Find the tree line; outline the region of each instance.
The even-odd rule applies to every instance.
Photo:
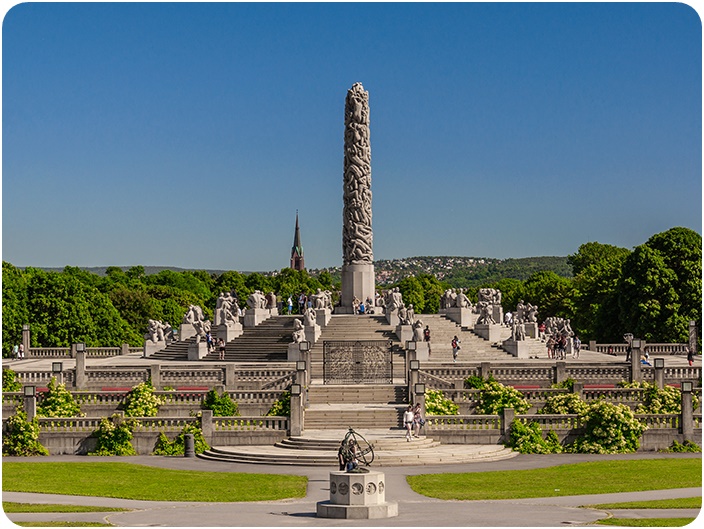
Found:
[[[242,306],[252,291],[275,292],[281,300],[322,289],[339,290],[340,284],[325,270],[315,277],[305,272],[285,268],[272,277],[258,273],[244,274],[234,271],[219,273],[163,270],[156,274],[146,274],[142,265],[125,270],[110,266],[103,277],[72,266],[56,272],[29,267],[23,270],[3,261],[2,282],[2,311],[3,355],[9,355],[14,344],[20,343],[22,324],[31,324],[32,347],[64,347],[82,341],[89,346],[142,345],[149,319],[158,319],[177,327],[190,304],[200,305],[209,319],[220,292],[235,291]],[[632,250],[595,242],[584,243],[567,261],[572,269],[572,278],[559,275],[552,270],[534,270],[525,280],[506,276],[467,286],[468,297],[476,302],[478,288],[488,287],[501,289],[503,311],[513,311],[520,300],[538,305],[540,320],[552,316],[570,318],[572,327],[583,341],[620,342],[626,331],[652,342],[687,342],[690,319],[701,329],[702,295],[702,236],[687,228],[676,227],[653,236]],[[413,304],[417,313],[437,313],[442,294],[457,283],[439,280],[431,274],[419,274],[396,282],[406,304]]]

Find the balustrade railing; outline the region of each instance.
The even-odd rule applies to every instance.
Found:
[[[426,418],[427,425],[432,430],[496,430],[500,429],[501,418],[497,415],[459,415],[437,416],[428,415]]]
[[[214,431],[267,430],[271,430],[284,431],[288,429],[289,418],[280,416],[242,416],[238,417],[213,417],[213,427]]]
[[[645,346],[650,354],[663,355],[687,355],[689,348],[689,344],[685,343],[646,343]],[[617,343],[615,344],[595,344],[595,350],[598,352],[615,356],[622,355],[626,356],[628,345],[625,343]]]

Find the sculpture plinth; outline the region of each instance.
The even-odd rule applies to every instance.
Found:
[[[398,516],[398,504],[394,502],[386,502],[385,497],[386,482],[384,473],[373,471],[361,473],[349,473],[341,471],[330,472],[330,501],[317,502],[317,516],[327,518],[350,519],[377,519]]]
[[[349,314],[353,313],[353,301],[355,297],[360,301],[364,301],[375,298],[375,278],[374,265],[370,263],[355,264],[343,265],[341,273],[342,288],[340,305],[334,309],[336,313],[345,313]]]

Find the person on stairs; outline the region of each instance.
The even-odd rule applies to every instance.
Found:
[[[404,413],[403,420],[406,431],[406,439],[409,443],[412,439],[412,429],[414,421],[414,413],[411,405],[409,405]]]

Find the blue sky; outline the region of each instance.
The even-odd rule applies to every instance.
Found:
[[[374,250],[376,260],[425,255],[508,257],[567,255],[591,240],[630,248],[675,225],[702,231],[702,48],[700,16],[691,8],[678,3],[598,4],[344,4],[48,4],[18,4],[4,16],[2,39],[2,259],[18,266],[164,265],[198,269],[273,270],[288,267],[295,217],[298,208],[307,268],[341,265],[343,116],[346,91],[358,81],[370,92]]]

